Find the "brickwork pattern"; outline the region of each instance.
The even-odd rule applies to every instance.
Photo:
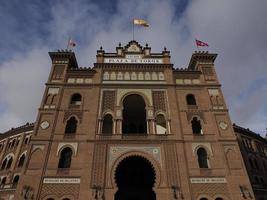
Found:
[[[103,108],[102,110],[103,112],[107,110],[111,110],[114,111],[115,99],[115,91],[104,91],[103,94],[103,103],[102,108]]]
[[[166,113],[166,103],[165,92],[163,91],[153,91],[152,95],[153,97],[154,110],[155,112],[160,111],[165,111]]]
[[[104,185],[105,172],[106,160],[106,145],[104,144],[96,144],[94,150],[93,162],[92,175],[92,179],[91,186],[99,186],[103,187]]]
[[[212,183],[214,184],[192,184],[192,188],[194,197],[194,199],[196,199],[200,196],[198,195],[206,195],[210,196],[221,195],[225,196],[229,198],[229,192],[226,184]]]
[[[74,196],[75,199],[78,199],[79,195],[79,191],[80,185],[78,184],[43,184],[41,196],[41,200],[42,199],[49,195],[55,195],[59,198],[65,195],[70,195]]]
[[[167,178],[169,186],[176,185],[178,185],[178,168],[177,163],[178,165],[178,161],[175,144],[165,144],[164,147],[166,163],[166,168]]]
[[[66,122],[66,120],[67,120],[73,115],[77,117],[78,117],[79,121],[82,122],[82,120],[83,112],[81,111],[66,111],[64,115],[64,122]]]

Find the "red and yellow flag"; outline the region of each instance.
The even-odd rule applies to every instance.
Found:
[[[148,22],[142,19],[134,19],[133,22],[134,25],[140,26],[149,27],[149,26]]]

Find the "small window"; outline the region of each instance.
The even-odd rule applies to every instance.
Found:
[[[25,154],[23,154],[20,158],[19,160],[18,167],[22,167],[24,163],[25,159]]]
[[[9,169],[11,167],[13,160],[12,156],[8,161],[7,164],[6,169]]]
[[[197,151],[198,160],[199,168],[208,168],[208,158],[206,150],[203,148],[199,148]]]
[[[104,117],[102,128],[102,133],[105,134],[109,134],[111,135],[113,131],[113,120],[112,115],[108,114],[104,116]]]
[[[61,151],[60,156],[58,167],[59,168],[70,168],[71,164],[72,156],[72,152],[71,148],[67,147],[65,148]]]
[[[166,121],[164,115],[160,114],[158,116],[157,114],[156,121],[156,133],[159,134],[166,134],[167,128],[166,130],[167,125],[166,127]]]
[[[78,122],[74,116],[70,118],[67,122],[65,129],[65,133],[68,134],[72,134],[76,133],[77,125]]]
[[[197,105],[196,102],[195,96],[192,94],[188,94],[186,97],[187,105]]]
[[[198,134],[203,135],[202,127],[201,124],[200,119],[199,121],[197,117],[194,117],[192,121],[191,122],[193,134]]]
[[[6,168],[7,160],[7,158],[5,158],[2,164],[1,169],[2,170]]]
[[[29,142],[29,138],[27,136],[24,141],[24,143],[26,146]]]
[[[255,183],[258,184],[259,182],[259,181],[258,177],[254,177]]]
[[[11,147],[13,148],[15,145],[16,140],[14,140],[16,139],[12,140]]]
[[[253,162],[251,158],[249,158],[249,161],[251,168],[255,168]]]
[[[77,94],[73,94],[71,98],[71,103],[69,104],[74,105],[81,105],[81,98],[82,98],[80,94],[76,93]]]
[[[18,175],[16,175],[13,180],[13,184],[15,187],[18,183],[20,176]]]
[[[258,171],[259,170],[259,166],[257,160],[255,158],[254,163],[255,163],[255,167]]]
[[[6,182],[6,177],[4,177],[1,182],[1,185],[4,185]]]

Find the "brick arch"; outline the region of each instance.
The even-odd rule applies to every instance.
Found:
[[[74,200],[74,196],[72,195],[64,195],[60,197],[60,200],[65,200],[63,199],[67,198],[71,200]]]
[[[190,118],[188,118],[188,123],[191,124],[191,122],[195,116],[198,120],[200,120],[202,125],[206,123],[205,122],[203,116],[199,115],[201,114],[197,114],[193,113],[195,114],[191,114]]]
[[[76,121],[77,119],[78,124],[81,124],[81,118],[76,114],[71,114],[64,119],[64,123],[67,124],[67,122],[71,117],[75,117]]]
[[[229,198],[222,194],[217,194],[214,196],[213,197],[214,200],[217,198],[222,198],[224,200],[229,200]]]
[[[114,121],[115,116],[114,112],[112,110],[108,109],[109,110],[105,110],[102,114],[102,118],[106,117],[104,116],[107,115],[111,115]]]
[[[208,157],[211,157],[213,155],[211,147],[205,144],[198,144],[193,150],[194,155],[197,156],[197,152],[199,148],[204,148],[206,151],[208,155]]]
[[[205,195],[202,194],[200,195],[195,199],[200,200],[202,198],[207,198],[209,200],[213,200],[211,197],[205,194]]]
[[[161,168],[159,163],[153,158],[148,154],[144,152],[136,151],[131,151],[133,152],[128,152],[123,154],[118,158],[114,161],[112,168],[111,166],[110,175],[111,183],[113,187],[117,189],[117,185],[116,183],[115,176],[116,170],[120,163],[126,158],[128,158],[134,156],[138,156],[143,158],[147,160],[154,170],[155,174],[155,181],[154,188],[155,188],[159,187],[161,180]]]
[[[134,91],[125,92],[127,93],[123,94],[119,100],[119,107],[120,105],[122,109],[123,107],[123,102],[126,97],[130,95],[138,95],[142,97],[145,103],[146,107],[151,106],[152,106],[152,102],[150,102],[149,97],[144,92],[138,91],[132,90]]]
[[[77,154],[77,147],[76,147],[71,143],[64,143],[66,144],[59,145],[57,150],[57,154],[55,155],[60,156],[61,152],[62,152],[62,150],[68,147],[72,150],[73,154],[73,156],[76,156]]]
[[[49,195],[45,196],[42,200],[46,200],[50,198],[55,199],[53,200],[58,200],[58,197],[55,195]]]

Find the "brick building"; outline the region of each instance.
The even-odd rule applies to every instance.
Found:
[[[246,129],[234,124],[234,130],[237,136],[238,141],[242,155],[250,180],[255,196],[257,200],[267,200],[267,139],[262,137],[254,132],[248,129]]]
[[[14,128],[0,135],[0,164],[1,162],[0,169],[0,199],[13,199],[14,195],[18,182],[20,179],[21,175],[25,169],[26,164],[26,159],[28,152],[30,140],[33,132],[34,124],[27,124],[18,128]]]
[[[125,46],[119,45],[114,53],[107,53],[101,48],[97,51],[96,62],[92,68],[79,68],[73,51],[65,50],[49,53],[52,61],[52,66],[33,132],[33,136],[26,155],[27,162],[21,172],[20,179],[15,192],[15,199],[68,200],[80,199],[105,200],[122,200],[126,199],[153,200],[183,199],[202,200],[222,200],[255,199],[232,126],[216,74],[214,64],[217,55],[206,52],[197,52],[193,53],[187,69],[174,68],[170,60],[170,53],[165,47],[161,53],[153,53],[148,45],[142,46],[137,41],[131,41]]]

